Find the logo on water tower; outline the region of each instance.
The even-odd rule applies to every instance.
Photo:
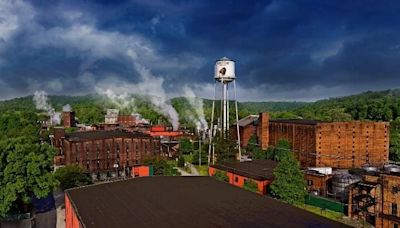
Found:
[[[226,71],[226,68],[224,67],[222,68],[221,68],[219,72],[221,75],[225,75]]]

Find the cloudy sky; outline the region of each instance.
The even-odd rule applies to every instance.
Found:
[[[50,94],[60,94],[77,95],[102,91],[109,89],[117,92],[136,92],[161,95],[169,97],[187,94],[188,89],[199,97],[213,97],[213,66],[216,59],[226,56],[236,60],[238,93],[240,100],[298,100],[307,101],[337,96],[342,96],[368,90],[381,90],[400,86],[400,3],[396,1],[278,1],[219,1],[207,0],[189,1],[177,0],[83,1],[71,0],[59,1],[37,0],[33,1],[11,0],[0,0],[0,100],[31,94],[37,90],[43,90]]]

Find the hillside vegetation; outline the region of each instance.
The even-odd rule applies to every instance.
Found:
[[[373,92],[370,91],[355,95],[321,100],[314,102],[238,102],[239,118],[265,111],[271,113],[272,118],[293,118],[312,119],[330,121],[347,121],[352,120],[375,121],[387,121],[391,123],[390,158],[400,162],[400,89],[389,90]],[[127,114],[134,112],[141,114],[144,118],[148,119],[153,123],[168,123],[167,118],[157,111],[149,101],[148,97],[136,95],[131,95],[134,99],[134,104],[122,108],[118,104],[98,95],[86,95],[84,96],[49,96],[49,102],[57,111],[61,111],[63,105],[70,104],[76,115],[81,123],[95,123],[104,121],[105,109],[110,108],[120,108],[122,113]],[[178,113],[180,117],[180,122],[182,126],[191,128],[194,127],[193,117],[197,118],[197,114],[186,98],[182,97],[172,98],[171,103]],[[21,111],[38,112],[30,96],[4,101],[0,101],[0,113],[6,113],[12,111]],[[206,120],[210,122],[212,110],[212,100],[203,99],[204,106],[204,112]],[[234,114],[234,101],[229,103],[231,112],[230,120],[233,124],[236,118]],[[219,116],[220,109],[221,105],[220,101],[215,101],[216,112],[214,116]]]

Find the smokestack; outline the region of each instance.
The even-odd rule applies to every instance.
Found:
[[[69,112],[63,112],[63,126],[66,128],[74,127],[76,126],[75,117],[75,112],[71,111],[67,111]]]
[[[269,141],[269,121],[270,117],[268,113],[266,112],[264,112],[259,114],[259,122],[257,132],[258,132],[258,136],[259,144],[262,150],[264,150],[268,149]]]

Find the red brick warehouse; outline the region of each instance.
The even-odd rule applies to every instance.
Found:
[[[140,164],[145,157],[159,155],[160,151],[160,140],[147,134],[136,132],[126,132],[117,130],[109,131],[93,131],[69,133],[65,133],[63,129],[55,129],[54,145],[58,148],[58,152],[55,158],[56,165],[67,165],[76,164],[92,174],[99,176],[108,175],[129,176],[134,165]]]
[[[282,139],[289,141],[296,156],[303,167],[323,167],[346,168],[358,168],[367,164],[373,166],[380,167],[388,163],[389,143],[389,122],[358,121],[338,122],[328,122],[298,119],[280,119],[270,120],[268,113],[261,113],[258,118],[251,116],[239,121],[241,138],[241,146],[247,146],[250,134],[254,132],[258,138],[258,143],[262,149],[276,146],[279,140]]]

